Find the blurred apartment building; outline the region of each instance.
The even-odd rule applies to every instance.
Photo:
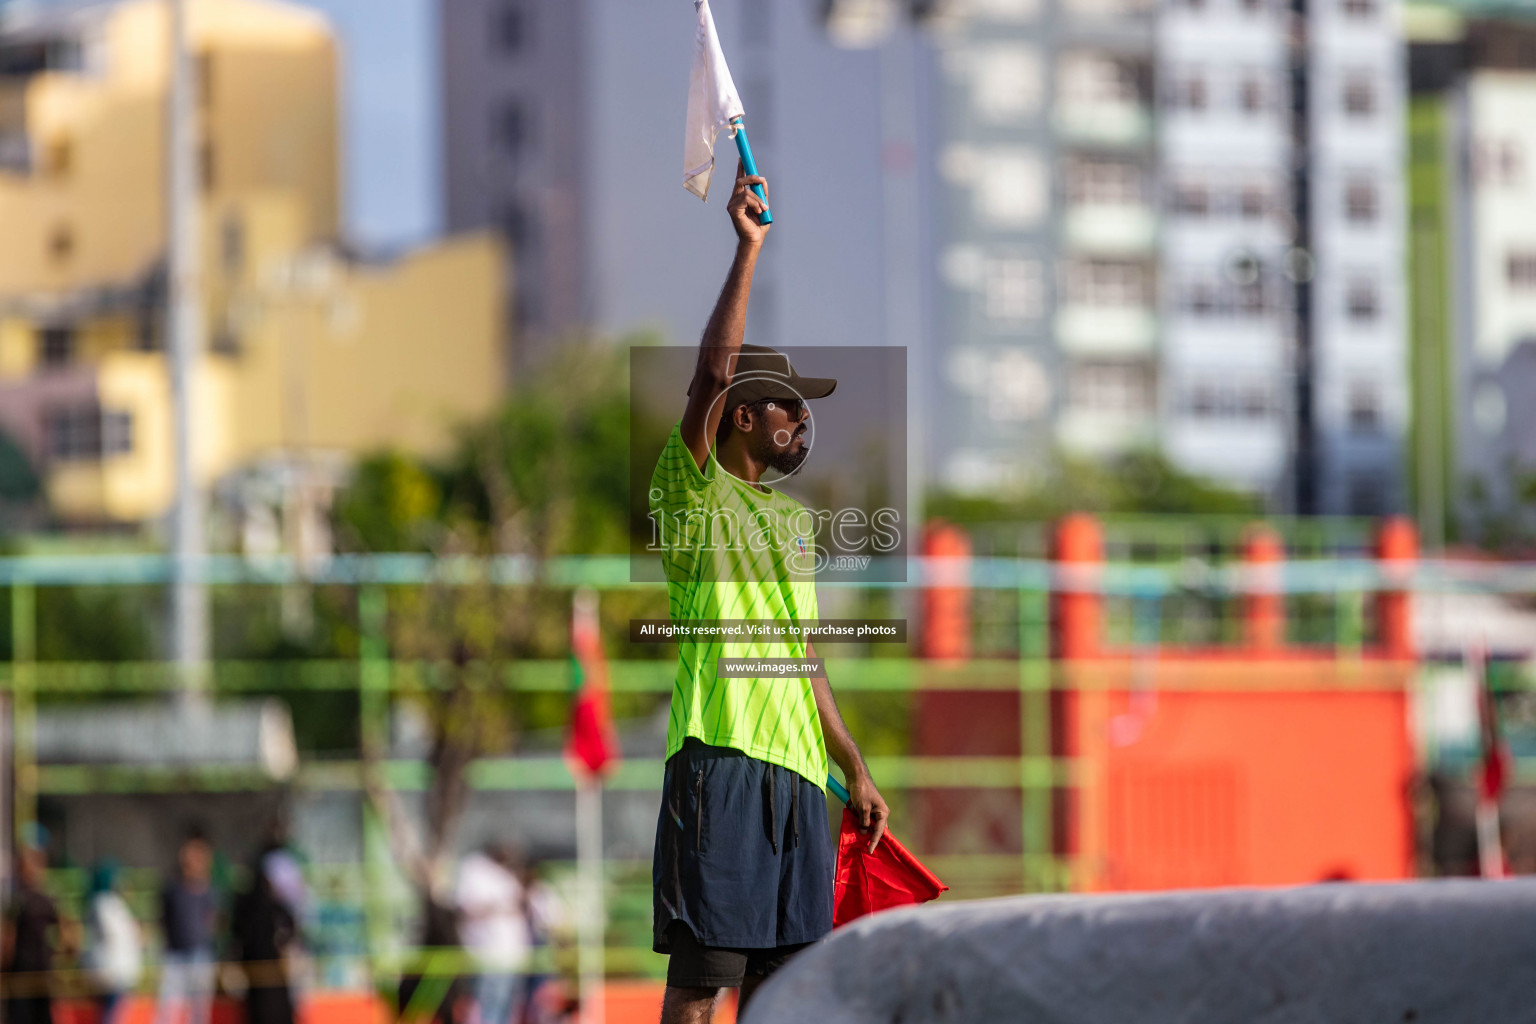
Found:
[[[707,206],[682,190],[682,127],[695,24],[693,5],[615,0],[438,0],[445,222],[452,231],[494,229],[506,239],[515,280],[513,362],[532,363],[569,333],[591,328],[612,336],[650,330],[670,344],[695,345],[730,263],[732,238],[722,207],[737,158],[728,138],[719,139],[719,175]],[[884,183],[889,163],[882,152],[882,55],[837,47],[826,36],[815,0],[714,0],[715,18],[747,115],[753,146],[773,185],[773,203],[784,212],[758,267],[747,327],[751,340],[773,346],[881,344],[916,324],[911,316],[894,323],[888,304]]]
[[[1155,444],[1187,470],[1265,495],[1275,509],[1374,515],[1400,506],[1408,398],[1401,215],[1404,71],[1395,5],[1389,0],[1058,0],[951,0],[905,6],[928,26],[938,56],[936,150],[941,187],[934,258],[940,284],[934,345],[941,372],[933,423],[943,432],[945,484],[965,491],[1009,487],[1027,478],[1052,447],[1097,458]],[[875,0],[836,0],[827,15],[834,35],[892,5]]]
[[[338,120],[335,43],[326,21],[308,10],[266,0],[192,0],[188,20],[195,50],[201,177],[202,271],[205,349],[195,363],[194,458],[200,485],[231,495],[248,542],[267,547],[295,491],[303,493],[309,519],[355,455],[389,446],[426,454],[448,445],[456,422],[490,409],[502,391],[502,250],[494,236],[452,240],[385,265],[357,261],[338,240]],[[154,521],[168,510],[173,491],[171,408],[165,347],[166,129],[169,39],[168,6],[159,0],[12,7],[0,23],[0,250],[0,428],[36,469],[53,516],[82,525]]]
[[[589,142],[584,136],[586,87],[587,5],[582,2],[532,3],[497,0],[444,0],[438,5],[443,82],[442,113],[445,222],[449,231],[494,229],[506,238],[518,279],[511,312],[517,331],[536,337],[554,335],[581,326],[587,313],[585,223],[588,213],[584,183]]]
[[[748,333],[765,344],[908,344],[930,484],[973,492],[1017,486],[1055,449],[1098,457],[1156,444],[1186,469],[1264,494],[1276,510],[1372,514],[1401,506],[1408,397],[1402,268],[1403,63],[1395,0],[1309,0],[1299,12],[1281,0],[934,0],[717,0],[715,14],[763,164],[774,176],[776,205],[785,211],[757,279]],[[530,354],[582,325],[617,332],[654,323],[672,343],[691,344],[705,319],[729,253],[716,210],[649,198],[678,181],[678,134],[692,34],[688,7],[671,19],[626,0],[441,0],[446,219],[452,229],[497,228],[508,241],[519,282],[517,351]],[[904,22],[923,26],[916,47]]]
[[[1459,521],[1464,535],[1481,533],[1519,504],[1521,481],[1536,472],[1536,311],[1536,22],[1478,15],[1474,5],[1465,6],[1466,16],[1449,10],[1411,25],[1411,213],[1416,398],[1425,415],[1417,418],[1417,501],[1426,520]]]

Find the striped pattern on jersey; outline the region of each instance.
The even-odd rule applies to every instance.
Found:
[[[762,619],[785,622],[817,619],[814,579],[814,516],[794,499],[778,491],[750,486],[719,467],[712,452],[702,472],[681,438],[680,423],[674,427],[652,477],[650,511],[660,530],[672,620]],[[690,735],[710,745],[726,746],[789,769],[824,789],[828,759],[809,678],[716,678],[719,657],[806,658],[806,643],[786,640],[681,640],[668,728],[667,757],[677,752]]]

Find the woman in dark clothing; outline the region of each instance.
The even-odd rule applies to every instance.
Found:
[[[245,999],[247,1024],[293,1024],[295,1015],[285,955],[296,936],[296,923],[290,909],[277,896],[259,859],[253,867],[251,884],[235,903],[232,924],[233,938],[247,978],[247,987]]]
[[[24,848],[19,852],[17,889],[6,907],[0,934],[0,971],[4,992],[2,1020],[8,1024],[52,1024],[51,975],[61,922],[57,907],[44,891],[46,857],[40,849]]]

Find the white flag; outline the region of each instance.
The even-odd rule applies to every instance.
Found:
[[[714,146],[718,131],[727,127],[733,118],[744,116],[744,111],[725,59],[707,0],[695,0],[698,20],[687,110],[684,170],[684,187],[702,199],[707,199],[714,165]]]

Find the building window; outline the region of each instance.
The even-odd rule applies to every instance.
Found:
[[[1271,207],[1270,190],[1265,186],[1258,184],[1249,184],[1241,187],[1238,197],[1239,212],[1243,219],[1252,220],[1261,219],[1269,213]]]
[[[1481,184],[1515,187],[1522,185],[1524,180],[1524,156],[1519,139],[1485,139],[1477,141],[1473,147],[1473,162],[1472,173],[1475,180]]]
[[[1034,113],[1042,106],[1044,95],[1043,71],[1036,50],[1026,46],[999,46],[982,49],[972,55],[970,67],[972,101],[979,114],[996,121],[1007,121]],[[761,118],[754,104],[754,125]]]
[[[136,313],[136,344],[139,351],[149,352],[162,350],[164,341],[164,317],[160,307],[152,305],[145,305]]]
[[[71,363],[74,357],[76,334],[74,327],[60,326],[50,326],[42,329],[40,333],[40,361],[44,367],[63,367]]]
[[[1349,479],[1347,500],[1348,512],[1351,516],[1366,517],[1377,517],[1387,514],[1390,510],[1388,506],[1386,481],[1381,474],[1371,472],[1353,473]]]
[[[239,336],[230,320],[226,318],[213,330],[209,343],[210,351],[219,355],[235,357],[241,355],[241,345]]]
[[[1144,198],[1143,186],[1144,180],[1141,168],[1133,162],[1104,159],[1079,159],[1068,162],[1064,170],[1064,179],[1069,200],[1075,203],[1092,204],[1127,205],[1141,203]]]
[[[1219,311],[1220,303],[1218,290],[1214,284],[1209,281],[1196,281],[1186,284],[1179,292],[1179,305],[1182,310],[1197,317],[1215,316]]]
[[[1261,279],[1234,285],[1234,305],[1238,315],[1248,317],[1263,316],[1269,309],[1267,292]]]
[[[1219,401],[1217,389],[1209,385],[1196,385],[1187,391],[1186,407],[1196,418],[1206,418],[1214,415],[1219,407]]]
[[[514,202],[507,203],[497,220],[502,235],[514,253],[514,258],[520,259],[521,255],[536,244],[536,226],[532,217],[521,204]],[[525,288],[518,291],[524,292]]]
[[[1376,320],[1380,312],[1380,298],[1376,285],[1369,281],[1355,281],[1349,285],[1346,294],[1346,309],[1350,320],[1359,323],[1368,323]]]
[[[1368,76],[1356,74],[1349,77],[1344,84],[1342,102],[1345,113],[1353,117],[1368,116],[1375,112],[1376,99],[1373,81]]]
[[[0,44],[0,77],[28,77],[48,70],[77,72],[83,69],[83,48],[77,39],[57,38],[31,39]]]
[[[131,413],[124,411],[104,411],[94,404],[88,404],[55,409],[45,415],[44,426],[48,454],[54,461],[83,461],[129,453],[133,447],[133,421]]]
[[[48,253],[51,260],[57,264],[67,263],[75,253],[75,236],[72,228],[66,224],[59,224],[50,233],[48,241]]]
[[[1017,322],[1036,319],[1042,314],[1044,300],[1044,278],[1040,261],[1015,257],[988,260],[984,289],[987,317],[996,322]]]
[[[998,227],[1022,227],[1037,223],[1046,213],[1050,204],[1050,187],[1047,180],[1048,173],[1042,162],[1033,152],[1021,149],[992,152],[982,161],[975,191],[975,202],[979,219],[987,224]]]
[[[1354,223],[1369,223],[1376,219],[1378,211],[1378,193],[1374,183],[1366,180],[1355,180],[1347,184],[1345,190],[1345,215],[1347,220]]]
[[[502,53],[507,54],[517,53],[524,47],[527,37],[527,28],[526,13],[520,4],[509,3],[493,10],[491,38]]]
[[[1147,305],[1150,295],[1149,274],[1145,265],[1139,262],[1118,260],[1077,260],[1067,264],[1066,289],[1067,301],[1074,304],[1099,307],[1134,307]]]
[[[199,145],[198,156],[200,183],[201,189],[205,192],[212,192],[217,186],[217,152],[214,145],[211,141],[204,141]]]
[[[1059,96],[1065,105],[1114,105],[1142,102],[1144,67],[1132,60],[1094,52],[1070,52],[1061,58],[1059,77]]]
[[[1250,419],[1263,419],[1268,417],[1273,410],[1273,396],[1269,387],[1264,385],[1255,385],[1244,389],[1241,394],[1241,410],[1244,417]]]
[[[1253,318],[1267,316],[1276,310],[1276,290],[1261,276],[1256,275],[1252,280],[1233,282],[1228,273],[1218,277],[1202,276],[1180,283],[1176,288],[1177,305],[1181,312],[1196,317],[1236,317]]]
[[[1510,186],[1517,186],[1523,183],[1524,157],[1519,139],[1507,139],[1500,148],[1499,153],[1500,178],[1503,183]]]
[[[1071,366],[1068,383],[1068,403],[1072,410],[1125,417],[1149,416],[1153,409],[1153,385],[1151,368],[1142,363],[1099,361],[1084,361]]]
[[[1251,421],[1267,419],[1278,410],[1273,390],[1270,385],[1260,382],[1240,383],[1209,381],[1199,381],[1181,390],[1179,400],[1182,411],[1193,418],[1235,421]]]
[[[67,136],[59,136],[50,140],[45,149],[45,170],[48,175],[57,178],[66,178],[73,169],[74,159],[74,148],[72,140]]]
[[[1173,211],[1182,216],[1194,218],[1204,218],[1210,214],[1212,205],[1210,190],[1205,184],[1196,182],[1182,182],[1174,184],[1172,200]]]
[[[1186,72],[1175,79],[1171,87],[1170,98],[1171,105],[1176,109],[1188,111],[1202,111],[1207,108],[1209,99],[1207,82],[1202,74],[1194,72]]]
[[[515,99],[510,99],[502,103],[493,116],[493,131],[495,140],[503,152],[514,159],[521,154],[528,140],[529,129],[527,112],[521,102]]]
[[[1350,430],[1357,434],[1373,434],[1380,431],[1382,424],[1382,412],[1379,394],[1371,384],[1357,383],[1350,388],[1348,406],[1348,422]]]
[[[222,266],[225,274],[231,277],[238,276],[244,268],[246,244],[244,221],[239,214],[231,212],[222,220],[220,236],[220,253]]]
[[[30,139],[24,131],[0,129],[0,170],[22,175],[31,174],[33,162],[32,144]]]
[[[1155,5],[1153,0],[1067,0],[1065,7],[1066,13],[1082,19],[1103,21],[1130,14],[1138,14],[1148,11]]]
[[[1264,78],[1256,74],[1244,75],[1239,85],[1238,99],[1240,110],[1250,114],[1263,112],[1271,106],[1270,91]]]
[[[105,456],[127,454],[133,450],[133,418],[131,413],[124,411],[108,410],[102,414],[102,451]]]
[[[1536,290],[1536,250],[1511,253],[1507,258],[1507,275],[1509,286],[1514,289],[1525,290]]]

